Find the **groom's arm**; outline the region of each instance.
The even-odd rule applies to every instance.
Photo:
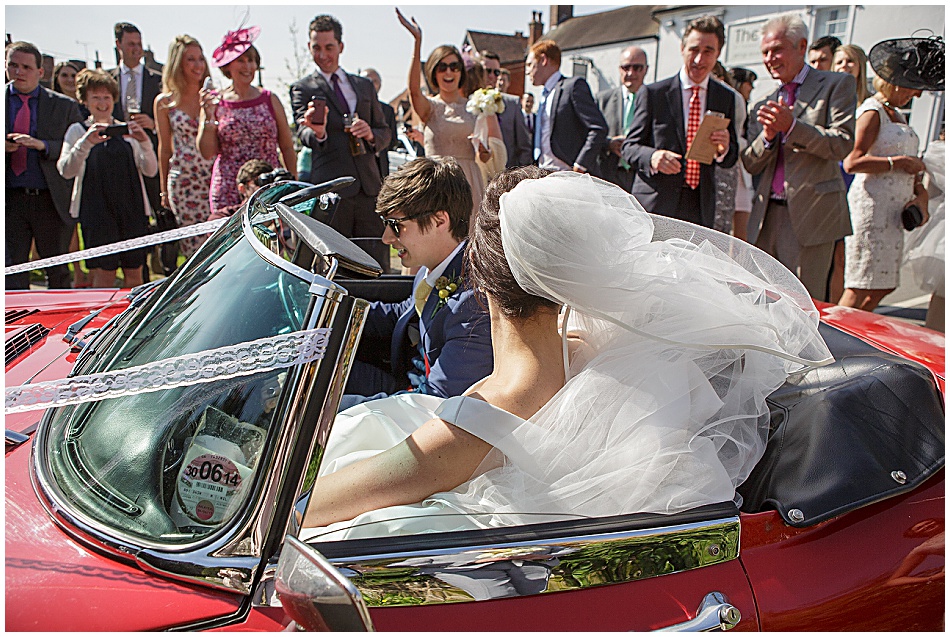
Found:
[[[445,342],[438,357],[431,365],[424,393],[445,397],[458,396],[476,382],[489,375],[492,371],[493,363],[489,317],[476,298],[474,292],[466,291],[460,298],[457,304],[451,302],[441,311],[451,311],[444,324]]]

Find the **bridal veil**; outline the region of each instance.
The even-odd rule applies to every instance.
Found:
[[[584,341],[570,359],[567,384],[535,416],[512,429],[492,431],[489,441],[505,458],[454,491],[429,498],[460,511],[490,515],[492,525],[512,525],[574,516],[600,516],[639,512],[671,513],[736,498],[735,487],[744,480],[763,453],[770,424],[766,397],[795,373],[831,362],[831,355],[818,333],[818,314],[802,283],[777,261],[749,244],[698,226],[646,213],[635,198],[612,184],[577,173],[564,172],[522,182],[501,197],[501,239],[513,275],[524,290],[571,308],[568,331]]]

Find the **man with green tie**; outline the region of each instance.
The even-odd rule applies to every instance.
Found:
[[[635,171],[620,155],[621,144],[629,131],[633,118],[636,93],[643,84],[648,68],[646,52],[640,46],[629,46],[621,52],[619,69],[622,86],[601,91],[597,96],[597,102],[608,124],[608,142],[600,156],[601,172],[604,179],[616,184],[630,192],[635,176]]]

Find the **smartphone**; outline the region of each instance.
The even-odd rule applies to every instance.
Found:
[[[120,124],[118,125],[112,125],[103,130],[101,136],[118,137],[130,134],[129,129],[127,124]]]
[[[212,79],[210,75],[204,79],[203,88],[206,91],[210,91],[214,90],[214,84]]]
[[[326,101],[325,99],[314,96],[311,101],[312,101],[314,110],[309,120],[312,125],[321,125],[325,124],[326,105]]]

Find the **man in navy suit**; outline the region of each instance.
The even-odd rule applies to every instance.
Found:
[[[620,88],[611,88],[598,93],[597,101],[608,125],[608,142],[600,157],[602,178],[616,184],[630,193],[635,175],[635,168],[626,162],[620,155],[622,144],[632,125],[636,94],[642,86],[649,67],[646,53],[640,46],[631,46],[622,50],[620,58],[621,84]]]
[[[74,100],[38,85],[43,75],[42,56],[34,45],[22,41],[9,44],[6,51],[6,73],[10,81],[6,88],[6,153],[5,216],[6,266],[24,263],[29,259],[30,246],[34,241],[39,257],[46,258],[66,253],[75,223],[69,213],[73,180],[65,180],[56,169],[66,131],[70,125],[82,120],[78,105]],[[70,288],[70,276],[66,265],[46,269],[49,288]],[[29,272],[6,276],[6,289],[29,289]]]
[[[715,161],[725,168],[733,166],[738,158],[738,143],[734,128],[735,102],[732,91],[709,78],[724,43],[724,29],[722,23],[711,15],[693,19],[686,27],[681,44],[684,66],[677,75],[641,88],[636,100],[632,126],[621,148],[621,156],[638,171],[631,192],[647,211],[712,228],[714,220],[716,187],[715,165],[689,161],[684,158],[689,145],[690,119],[698,126],[706,111],[719,112],[731,121],[727,129],[713,132],[708,139],[719,148]]]
[[[382,182],[376,155],[389,147],[392,136],[373,84],[367,79],[344,71],[340,65],[340,56],[343,52],[342,26],[333,16],[321,15],[314,18],[309,25],[309,48],[317,69],[314,73],[295,82],[290,88],[290,98],[295,120],[298,124],[297,134],[302,144],[312,149],[311,182],[317,184],[348,175],[354,177],[357,182],[338,191],[342,198],[329,225],[346,237],[380,237],[384,227],[376,213],[375,200]],[[361,247],[378,261],[386,272],[389,268],[389,248],[377,240],[359,243]],[[312,118],[317,114],[312,101],[317,98],[325,100],[322,123],[314,124]],[[347,132],[344,128],[344,115],[354,115],[358,117]],[[362,150],[354,154],[356,142]],[[351,149],[350,136],[356,139]]]
[[[571,170],[599,175],[598,158],[606,142],[607,124],[593,97],[589,86],[583,77],[566,78],[560,73],[561,51],[553,41],[541,40],[531,47],[526,60],[526,72],[534,86],[543,86],[542,95],[538,110],[534,136],[534,155],[539,167],[557,170]]]
[[[498,115],[499,124],[507,152],[506,168],[528,165],[532,164],[532,140],[521,112],[519,97],[501,93],[506,109]],[[495,88],[499,80],[502,69],[500,63],[500,56],[494,52],[485,50],[481,52],[482,61],[485,69],[486,77],[486,88]]]
[[[341,410],[364,401],[379,398],[403,390],[445,397],[457,396],[491,372],[493,363],[489,318],[485,298],[479,299],[461,275],[471,207],[470,187],[459,165],[453,158],[436,159],[423,157],[407,163],[384,181],[377,200],[379,214],[386,219],[383,242],[396,248],[403,267],[419,267],[413,285],[413,294],[400,303],[375,302],[370,307],[363,333],[363,340],[390,344],[391,369],[387,370],[359,361],[355,363],[341,405]]]

